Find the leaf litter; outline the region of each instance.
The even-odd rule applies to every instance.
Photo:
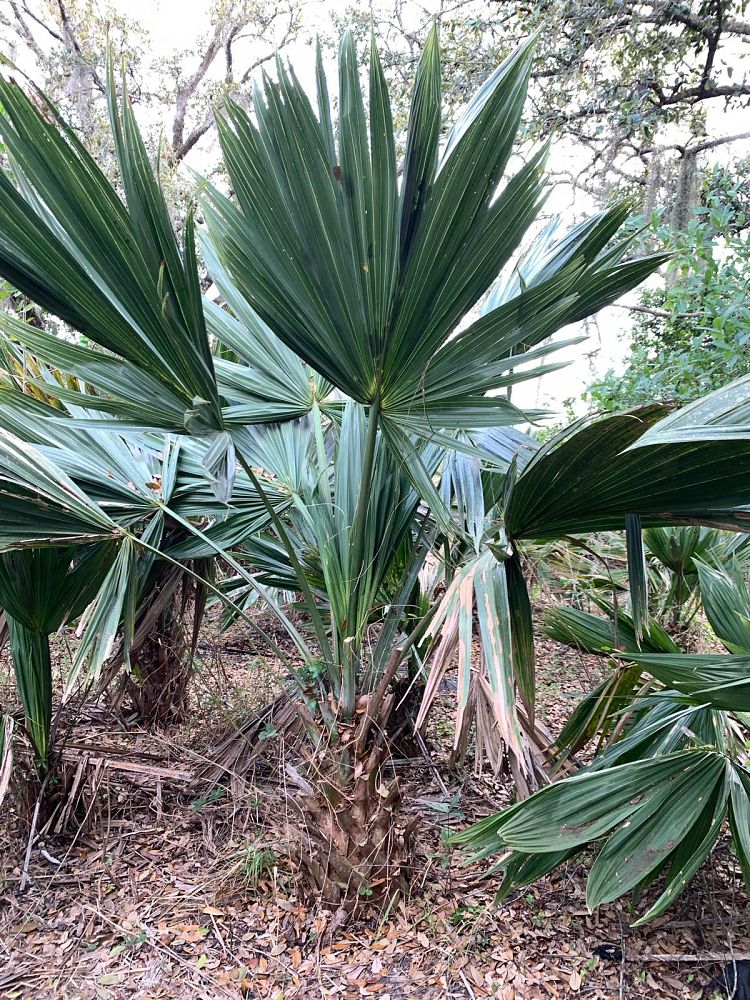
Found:
[[[186,779],[213,740],[250,711],[245,698],[250,676],[261,705],[279,691],[276,666],[263,660],[264,678],[259,683],[257,658],[232,631],[203,650],[194,692],[195,714],[187,725],[160,732],[116,725],[106,711],[94,707],[75,720],[66,749],[71,768],[86,746],[96,783],[77,803],[75,816],[63,832],[45,831],[32,852],[29,889],[19,892],[25,846],[22,823],[14,806],[0,816],[0,994],[3,1000],[48,996],[65,1000],[149,1000],[160,998],[367,998],[559,998],[699,998],[728,955],[744,956],[750,948],[750,908],[739,885],[729,848],[724,842],[671,911],[645,928],[631,929],[627,903],[619,901],[590,914],[585,905],[585,868],[574,863],[495,905],[499,877],[482,878],[445,847],[445,833],[498,809],[510,800],[510,782],[493,774],[449,771],[446,766],[452,747],[452,692],[442,692],[429,728],[430,764],[422,756],[397,761],[406,799],[422,812],[412,892],[381,915],[327,933],[333,915],[309,902],[282,851],[283,829],[265,810],[252,780],[198,795]],[[540,716],[553,732],[558,731],[576,699],[600,677],[601,661],[537,637]]]

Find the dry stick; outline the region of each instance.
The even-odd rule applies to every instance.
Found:
[[[450,793],[442,778],[438,769],[421,734],[417,728],[411,714],[407,711],[407,718],[411,724],[416,741],[424,759],[445,796],[450,800]]]
[[[665,319],[673,319],[696,318],[705,314],[699,311],[685,312],[673,312],[663,309],[653,308],[635,304],[613,303],[612,305],[618,308],[631,312],[635,312],[642,313]]]
[[[728,962],[750,961],[750,952],[711,952],[683,954],[661,953],[626,954],[623,950],[621,962],[647,962],[678,963],[682,962],[694,964]],[[551,952],[551,956],[563,958],[570,957],[568,953],[558,952]]]
[[[694,954],[680,955],[655,953],[642,955],[626,956],[625,961],[661,962],[668,963],[681,962],[692,963],[727,962],[750,961],[750,952],[709,952],[701,954]]]
[[[459,974],[467,991],[467,995],[474,1000],[475,1000],[476,994],[469,983],[462,969],[459,969]]]
[[[24,862],[19,890],[20,892],[24,891],[29,880],[29,870],[31,855],[35,838],[35,834],[41,802],[51,773],[52,772],[48,769],[37,797],[25,854]]]

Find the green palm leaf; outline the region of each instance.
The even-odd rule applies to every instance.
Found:
[[[750,712],[750,655],[694,654],[641,654],[628,657],[668,686],[688,696],[694,703],[709,705],[717,709],[740,712]]]
[[[0,553],[35,543],[104,539],[117,537],[119,532],[117,524],[86,496],[72,480],[50,462],[37,450],[7,431],[0,429],[0,481],[3,491],[3,502],[0,506]]]
[[[728,811],[733,822],[738,853],[747,851],[750,779],[745,769],[716,752],[691,749],[593,771],[585,771],[541,790],[532,797],[453,836],[452,841],[475,850],[475,858],[509,849],[503,891],[537,878],[593,842],[606,838],[590,872],[586,899],[591,908],[622,895],[663,874],[667,885],[656,901],[636,923],[645,923],[663,912],[683,890],[716,843]]]
[[[108,80],[111,123],[127,204],[122,201],[72,131],[64,125],[43,96],[44,115],[13,81],[0,80],[0,123],[15,185],[7,172],[0,175],[0,273],[39,304],[102,347],[135,366],[143,376],[134,382],[142,390],[149,381],[152,392],[144,397],[142,423],[153,422],[153,387],[165,398],[167,413],[181,407],[184,426],[210,431],[222,428],[218,394],[203,315],[190,219],[185,226],[183,252],[178,247],[163,198],[152,171],[126,95],[118,104],[111,67]],[[137,408],[132,391],[123,393],[132,419]]]
[[[750,498],[747,487],[750,464],[747,429],[733,428],[730,436],[725,435],[725,427],[715,424],[697,426],[674,432],[660,429],[666,408],[656,404],[621,414],[581,419],[549,441],[537,453],[518,478],[507,507],[505,523],[509,536],[542,539],[574,533],[624,528],[627,515],[637,514],[645,524],[710,523],[740,527],[745,521],[740,509]]]
[[[277,83],[265,79],[255,96],[255,121],[235,105],[218,125],[236,203],[206,183],[203,201],[208,230],[222,266],[246,301],[284,344],[351,399],[375,409],[400,460],[406,457],[412,436],[431,437],[447,428],[504,425],[525,419],[506,397],[486,393],[551,369],[522,367],[556,348],[541,344],[563,325],[588,314],[644,278],[662,258],[622,264],[625,245],[607,246],[627,214],[615,209],[547,247],[548,258],[527,291],[517,289],[465,331],[460,324],[515,252],[543,203],[544,150],[535,155],[499,190],[519,126],[532,59],[531,42],[518,49],[486,81],[452,129],[439,157],[440,79],[437,37],[433,30],[420,60],[412,103],[402,184],[398,189],[389,101],[377,50],[371,45],[368,125],[351,35],[342,38],[339,65],[339,144],[335,144],[327,82],[320,62],[317,71],[317,112],[290,70],[279,63]],[[423,471],[417,467],[413,480],[435,501]]]
[[[744,576],[735,563],[725,568],[714,568],[695,558],[694,563],[697,571],[702,603],[710,625],[718,637],[732,653],[750,653],[750,589]]]

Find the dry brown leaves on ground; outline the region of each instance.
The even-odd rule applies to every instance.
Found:
[[[210,718],[219,732],[217,685],[212,681],[215,702],[203,707],[207,723],[160,735],[133,730],[117,733],[103,716],[80,720],[70,740],[98,749],[89,756],[99,762],[94,796],[81,785],[77,824],[63,834],[48,834],[33,847],[28,890],[19,892],[25,843],[21,824],[10,809],[0,819],[0,994],[1,998],[52,997],[62,1000],[144,1000],[160,998],[431,998],[700,998],[730,952],[740,955],[750,949],[750,912],[727,846],[722,847],[669,914],[644,929],[629,930],[632,915],[624,904],[610,905],[591,915],[585,906],[585,868],[571,865],[495,906],[496,880],[478,881],[478,872],[461,867],[445,847],[441,832],[487,814],[508,800],[509,788],[489,775],[450,774],[443,766],[452,710],[449,693],[433,721],[432,742],[442,779],[419,757],[398,767],[407,796],[424,811],[412,894],[375,918],[350,924],[327,939],[328,912],[304,904],[296,878],[274,844],[276,824],[251,785],[199,795],[183,781],[186,763],[201,757]],[[578,694],[596,680],[597,663],[546,641],[540,644],[542,710],[548,724],[556,730]],[[237,658],[235,665],[221,670],[224,695],[242,687],[248,663]]]

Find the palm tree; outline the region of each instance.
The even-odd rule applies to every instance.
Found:
[[[418,644],[430,640],[430,620],[450,617],[434,603],[415,617],[413,606],[417,576],[428,552],[447,553],[448,570],[466,578],[459,620],[466,622],[466,590],[487,602],[483,625],[490,710],[522,782],[532,773],[516,722],[516,686],[534,718],[528,599],[516,552],[518,541],[596,525],[640,529],[636,517],[712,517],[732,482],[728,505],[746,501],[747,442],[704,426],[658,441],[660,408],[575,426],[524,464],[483,433],[528,419],[502,391],[551,367],[536,364],[560,346],[551,335],[596,311],[642,281],[664,258],[625,259],[630,241],[616,238],[628,211],[618,205],[558,237],[548,232],[493,290],[481,315],[471,312],[515,254],[544,203],[543,149],[501,184],[511,159],[532,61],[532,45],[523,46],[492,74],[442,141],[438,36],[432,31],[418,66],[400,183],[387,89],[375,44],[370,55],[368,124],[352,36],[344,35],[340,50],[337,129],[319,53],[316,108],[284,64],[255,91],[255,120],[232,104],[221,118],[220,134],[235,201],[203,184],[204,256],[231,314],[201,296],[191,216],[176,238],[126,96],[118,102],[112,70],[109,75],[110,114],[125,200],[111,187],[73,134],[44,102],[42,113],[14,82],[0,81],[0,127],[13,173],[0,175],[0,274],[95,346],[12,324],[9,334],[40,360],[77,377],[76,386],[45,382],[45,389],[68,408],[68,416],[10,391],[2,415],[0,470],[5,499],[0,515],[0,550],[81,544],[111,544],[116,554],[89,612],[79,660],[101,665],[120,627],[132,637],[139,562],[145,557],[178,562],[214,553],[265,603],[292,640],[293,656],[275,647],[287,668],[309,747],[300,766],[296,804],[310,829],[292,845],[325,897],[346,913],[363,898],[388,899],[402,882],[410,830],[398,817],[399,785],[387,777],[387,726],[395,705],[393,677]],[[490,535],[454,508],[455,488],[439,490],[435,480],[455,451],[484,464]],[[298,627],[274,590],[295,590],[305,623]],[[672,490],[653,487],[661,467],[674,471]],[[164,541],[176,525],[193,537],[167,548]],[[705,459],[726,479],[707,482],[699,467]],[[257,623],[234,601],[233,610],[259,635]],[[216,356],[209,332],[224,346]]]
[[[750,772],[746,766],[747,712],[750,706],[750,632],[747,627],[748,588],[742,570],[711,567],[693,555],[680,559],[683,544],[695,554],[698,541],[713,542],[714,558],[745,549],[745,540],[671,530],[679,526],[702,524],[745,532],[747,510],[742,478],[748,475],[747,418],[750,408],[750,379],[745,378],[665,417],[648,410],[602,418],[547,444],[518,478],[505,510],[505,525],[511,538],[545,539],[618,527],[635,510],[649,527],[650,542],[667,555],[682,579],[695,574],[707,617],[729,654],[682,654],[665,630],[645,615],[618,611],[597,598],[608,619],[563,607],[549,616],[548,635],[615,659],[617,669],[576,707],[557,741],[558,756],[567,756],[598,735],[607,737],[602,750],[581,770],[457,834],[453,841],[473,849],[475,860],[500,853],[505,875],[502,892],[530,883],[591,846],[601,847],[588,877],[587,902],[592,908],[664,877],[663,891],[636,924],[656,918],[676,899],[714,848],[727,818],[747,887],[750,883]],[[647,455],[653,473],[644,477],[639,461]],[[719,452],[736,456],[730,472]],[[639,684],[644,671],[653,679],[643,690]],[[631,586],[641,578],[630,564]]]

